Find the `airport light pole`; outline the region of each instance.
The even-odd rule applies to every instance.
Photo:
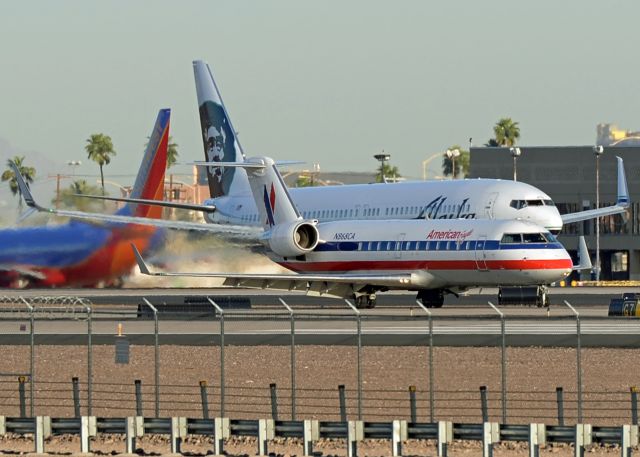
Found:
[[[390,154],[386,154],[383,149],[382,154],[375,154],[373,157],[381,163],[380,173],[381,177],[381,182],[385,182],[386,184],[386,178],[384,175],[384,164],[390,160]]]
[[[435,411],[434,386],[433,363],[433,332],[432,313],[420,300],[416,300],[416,302],[420,307],[428,316],[429,338],[428,364],[429,366],[429,391],[430,413],[430,422],[434,424],[435,418]]]
[[[600,228],[599,217],[596,217],[596,253],[595,276],[595,280],[598,281],[600,280]],[[604,149],[602,145],[598,145],[593,147],[594,152],[596,160],[596,209],[600,208],[599,207],[599,162],[600,156],[604,153]]]
[[[566,300],[564,300],[564,304],[575,314],[576,320],[576,330],[577,336],[576,355],[577,359],[576,363],[577,379],[578,413],[578,423],[582,423],[582,380],[581,357],[581,333],[580,316],[577,310]]]
[[[447,149],[446,154],[447,157],[451,160],[452,166],[452,179],[455,179],[456,175],[455,162],[455,158],[460,156],[460,152],[459,149],[452,149],[454,150]]]
[[[521,155],[521,151],[520,148],[516,147],[512,147],[509,149],[513,159],[513,180],[517,182],[517,157]]]
[[[296,370],[295,347],[295,318],[293,310],[281,297],[279,300],[284,307],[289,311],[290,317],[291,341],[290,339],[291,347],[290,345],[291,367],[291,420],[296,420],[296,380],[295,376]]]
[[[75,173],[76,167],[81,165],[83,163],[79,160],[70,160],[72,161],[67,161],[67,165],[72,167],[72,176],[75,177]]]
[[[488,304],[499,314],[501,321],[501,393],[502,397],[501,401],[502,405],[502,422],[503,424],[507,423],[507,397],[506,393],[507,389],[506,364],[506,341],[505,320],[505,316],[494,304],[489,301]]]
[[[361,339],[361,313],[350,301],[345,299],[345,301],[348,305],[354,312],[356,314],[357,330],[357,400],[358,420],[362,420],[362,378],[361,355],[362,340]]]
[[[216,310],[220,315],[220,417],[224,417],[225,405],[225,383],[224,352],[224,312],[221,307],[214,302],[210,297],[207,297],[207,300],[214,306]]]

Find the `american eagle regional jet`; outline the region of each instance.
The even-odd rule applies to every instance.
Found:
[[[568,253],[548,230],[535,223],[515,220],[473,219],[424,219],[347,220],[324,222],[304,217],[295,205],[273,160],[267,157],[256,157],[242,163],[207,163],[206,166],[242,167],[247,170],[253,197],[264,227],[263,238],[274,261],[294,272],[290,274],[170,273],[154,273],[150,271],[139,252],[134,248],[142,274],[165,276],[223,277],[225,286],[248,287],[305,291],[309,294],[354,298],[359,306],[373,306],[377,292],[392,290],[413,290],[425,305],[431,307],[442,307],[444,293],[457,293],[478,286],[543,286],[565,278],[574,269],[591,267],[584,264],[574,267]],[[546,302],[545,296],[541,295],[542,303]]]

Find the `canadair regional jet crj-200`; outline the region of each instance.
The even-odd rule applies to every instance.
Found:
[[[405,182],[392,184],[375,184],[296,188],[289,189],[291,197],[303,217],[323,221],[362,219],[416,219],[420,218],[439,219],[516,219],[537,223],[556,235],[565,224],[624,212],[629,204],[629,200],[622,160],[618,159],[618,188],[616,205],[598,209],[560,215],[551,197],[539,189],[522,182],[492,179],[477,179]],[[237,167],[210,167],[207,171],[211,197],[201,205],[162,202],[160,206],[202,210],[210,223],[260,227],[263,223],[252,197],[246,171]],[[205,157],[207,162],[244,162],[245,156],[209,67],[204,61],[194,61],[193,64]],[[107,197],[107,199],[130,201],[132,200]]]
[[[359,306],[373,306],[377,292],[391,290],[413,290],[426,306],[442,307],[444,292],[455,293],[479,286],[517,286],[546,285],[564,278],[575,268],[568,253],[548,230],[532,222],[488,219],[352,220],[324,222],[304,217],[296,207],[272,159],[258,156],[240,164],[220,163],[224,167],[238,166],[246,169],[255,203],[259,210],[259,220],[264,222],[264,239],[274,261],[296,273],[289,274],[166,273],[152,273],[134,246],[142,274],[165,276],[191,276],[224,278],[224,285],[289,290],[303,290],[310,294],[355,298]]]

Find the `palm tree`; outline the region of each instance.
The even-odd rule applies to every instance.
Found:
[[[104,196],[104,184],[103,165],[109,165],[112,155],[116,155],[111,138],[108,136],[100,133],[98,134],[92,134],[89,139],[86,140],[88,144],[84,147],[88,154],[88,158],[98,163],[100,168],[102,192]]]
[[[168,142],[167,157],[167,168],[169,168],[175,164],[177,160],[179,154],[178,149],[178,144],[173,141],[173,137],[169,136]],[[145,145],[145,150],[148,145],[148,142],[150,138],[148,135]]]
[[[167,168],[169,168],[174,165],[177,161],[178,155],[179,155],[178,148],[178,144],[174,142],[172,136],[169,136],[167,154]]]
[[[96,205],[95,201],[86,198],[78,197],[78,195],[100,195],[100,188],[96,186],[88,184],[85,180],[76,180],[72,182],[68,188],[61,191],[59,197],[60,200],[65,207],[77,208],[78,210],[87,211],[91,209],[92,205]],[[52,202],[56,202],[57,198],[53,198]]]
[[[469,168],[470,156],[469,151],[465,151],[458,145],[454,145],[448,148],[451,151],[458,149],[460,155],[453,160],[444,153],[442,163],[443,176],[451,176],[453,163],[455,163],[455,170],[453,174],[454,179],[461,175],[464,177],[468,174]]]
[[[28,187],[33,182],[36,174],[35,168],[24,165],[25,156],[15,156],[11,159],[7,159],[7,163],[8,169],[3,172],[1,179],[3,182],[8,181],[10,189],[13,195],[19,195],[19,208],[22,209],[22,195],[18,185],[14,171],[10,168],[12,163],[16,165],[20,173],[23,177]]]
[[[395,179],[401,177],[401,175],[397,166],[392,166],[386,162],[382,162],[381,166],[377,168],[376,182],[379,183],[385,182],[385,179],[389,179],[392,178],[395,182]]]
[[[494,127],[495,143],[499,146],[504,146],[509,147],[514,146],[516,142],[520,137],[520,130],[517,122],[515,122],[510,118],[501,118]]]

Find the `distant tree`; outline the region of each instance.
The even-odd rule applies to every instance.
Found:
[[[447,149],[452,150],[457,149],[461,154],[453,160],[443,153],[442,167],[443,175],[446,176],[452,176],[452,171],[453,164],[455,161],[455,173],[453,174],[453,178],[466,177],[469,171],[470,155],[469,151],[464,150],[458,145],[452,145]]]
[[[28,187],[33,182],[36,172],[35,168],[24,165],[25,156],[14,156],[13,158],[7,160],[7,169],[2,173],[1,180],[8,183],[13,196],[18,195],[19,201],[19,208],[21,211],[22,205],[22,195],[20,191],[14,171],[10,168],[12,163],[16,165],[20,173],[23,177]]]
[[[392,166],[387,162],[383,162],[380,167],[377,168],[376,182],[380,183],[385,181],[385,177],[387,181],[388,180],[394,180],[397,178],[402,177],[397,166]]]
[[[518,122],[514,122],[511,118],[502,118],[494,125],[494,141],[497,146],[504,146],[509,147],[514,146],[517,141],[520,137],[520,131]]]
[[[81,211],[88,211],[92,209],[102,209],[103,205],[101,201],[80,197],[77,195],[101,195],[101,188],[87,183],[86,180],[77,180],[72,182],[69,187],[60,191],[59,200],[64,207],[77,209]],[[53,198],[52,203],[56,203],[56,198]]]
[[[88,158],[94,161],[99,165],[100,169],[102,193],[104,194],[104,183],[103,166],[110,164],[111,156],[116,155],[111,138],[108,135],[100,134],[92,134],[89,139],[86,140],[88,144],[84,147],[88,154]]]
[[[311,175],[307,174],[302,174],[297,177],[295,184],[295,187],[312,187],[317,185],[317,184]]]

